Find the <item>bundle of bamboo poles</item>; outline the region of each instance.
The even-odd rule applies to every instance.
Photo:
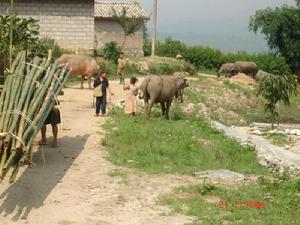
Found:
[[[60,92],[69,74],[67,67],[60,68],[57,63],[51,63],[51,52],[47,60],[36,57],[30,62],[26,62],[25,52],[22,52],[17,56],[8,72],[0,99],[0,182],[4,179],[11,168],[12,170],[9,181],[12,183],[16,178],[19,168],[20,162],[25,160],[31,163],[31,152],[32,142],[43,125],[56,100],[56,97]]]

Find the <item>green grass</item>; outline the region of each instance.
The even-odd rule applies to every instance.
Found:
[[[163,196],[159,199],[159,204],[167,205],[171,207],[173,213],[182,213],[193,216],[197,218],[193,224],[198,225],[203,224],[207,225],[224,224],[237,224],[250,225],[254,224],[261,225],[272,225],[276,224],[287,225],[294,225],[299,224],[300,218],[300,209],[299,205],[300,199],[300,180],[291,180],[283,177],[272,181],[261,177],[258,182],[238,188],[234,188],[218,187],[210,185],[198,185],[178,188],[171,194]],[[255,208],[256,202],[264,202],[264,208]],[[215,199],[209,202],[208,199]]]
[[[170,173],[187,174],[191,175],[195,172],[212,169],[229,169],[237,172],[262,174],[266,173],[266,169],[259,165],[255,158],[255,153],[253,149],[248,147],[242,147],[235,141],[226,137],[221,133],[215,130],[207,123],[203,119],[193,116],[185,116],[175,107],[171,116],[173,119],[170,121],[160,117],[158,110],[150,120],[147,120],[144,115],[140,114],[134,118],[124,115],[122,111],[117,110],[112,113],[113,125],[111,120],[104,125],[104,128],[110,132],[101,143],[108,147],[110,155],[107,159],[116,164],[135,168],[141,171],[155,174],[160,173]],[[118,127],[118,129],[111,129],[114,127]]]
[[[264,133],[263,131],[263,136],[267,139],[271,141],[271,143],[275,145],[281,146],[285,147],[284,146],[293,144],[295,142],[292,138],[285,134],[280,134],[276,133],[272,134],[271,133],[267,133],[267,131],[265,131]]]

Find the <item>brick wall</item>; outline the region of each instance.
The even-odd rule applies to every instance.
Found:
[[[95,47],[98,49],[102,48],[106,43],[114,41],[120,46],[122,45],[124,36],[123,33],[121,26],[114,21],[110,20],[106,20],[96,19],[95,24]],[[143,29],[141,29],[141,30],[135,33],[135,35],[128,37],[126,42],[125,49],[126,53],[128,53],[132,55],[143,55],[143,45],[144,41],[143,36]]]
[[[61,47],[77,50],[78,49],[93,49],[94,45],[94,0],[15,0],[15,8],[18,15],[22,17],[31,17],[40,21],[40,33],[42,37],[50,37],[56,40]],[[0,0],[0,14],[7,14],[8,0]]]

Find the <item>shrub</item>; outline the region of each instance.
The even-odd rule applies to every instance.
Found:
[[[212,48],[200,46],[194,46],[187,49],[184,55],[184,58],[189,62],[196,66],[199,69],[210,69],[217,68],[218,66],[222,61],[222,57],[223,55],[221,51]]]
[[[120,51],[119,47],[118,47],[116,42],[109,42],[111,43],[106,43],[103,49],[102,48],[103,55],[105,58],[105,59],[113,61],[115,63],[117,63],[120,52]]]
[[[172,74],[175,72],[187,72],[191,75],[195,75],[197,72],[196,68],[191,64],[184,61],[170,60],[162,60],[164,61],[154,62],[156,61],[149,63],[149,65],[150,73],[153,74],[161,75],[166,74]]]
[[[161,43],[158,44],[157,51],[157,55],[161,56],[170,57],[176,57],[177,54],[185,55],[184,54],[187,48],[185,44],[178,40],[174,40],[170,37],[166,39],[165,40],[165,41]]]
[[[71,53],[71,51],[63,49],[55,42],[55,40],[48,38],[42,38],[37,41],[37,45],[36,48],[32,49],[30,52],[29,56],[31,57],[38,56],[42,58],[47,56],[50,49],[52,50],[52,55],[54,59],[55,59],[59,58],[62,54]]]
[[[106,71],[107,72],[109,77],[115,77],[117,72],[117,64],[112,61],[109,61],[99,58],[96,60],[98,65],[99,65],[101,69]],[[127,63],[125,69],[125,76],[129,76],[137,74],[139,74],[138,68],[134,65]]]
[[[290,71],[290,69],[284,57],[276,57],[270,54],[259,54],[257,55],[256,55],[253,61],[255,61],[260,69],[273,74],[282,74],[289,73]]]

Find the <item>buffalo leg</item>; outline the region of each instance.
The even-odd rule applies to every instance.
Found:
[[[151,99],[147,109],[147,115],[149,119],[150,117],[151,111],[153,106],[155,103],[155,99]]]
[[[148,99],[144,98],[145,106],[146,112],[146,116],[148,116],[148,113],[149,103]]]
[[[88,83],[89,89],[92,89],[91,82],[91,76],[89,76],[88,79]]]
[[[85,77],[83,74],[81,77],[81,89],[85,88],[84,87],[84,83]]]
[[[166,118],[169,119],[169,113],[172,102],[172,99],[171,101],[167,101],[166,104]]]
[[[161,104],[162,114],[162,116],[164,116],[166,112],[166,107],[164,102],[159,103]]]

